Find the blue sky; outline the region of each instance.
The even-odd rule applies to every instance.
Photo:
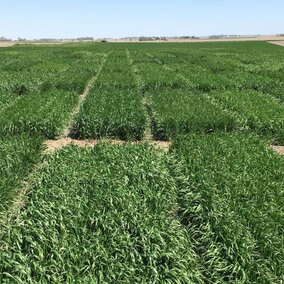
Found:
[[[151,0],[103,0],[99,1],[95,0],[0,0],[0,36],[5,36],[11,38],[23,37],[28,39],[49,37],[62,38],[87,36],[100,37],[148,36],[153,35],[159,36],[188,35],[235,34],[273,34],[284,33],[284,0],[278,0]]]

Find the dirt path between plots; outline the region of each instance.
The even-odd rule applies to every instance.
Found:
[[[80,111],[80,109],[86,99],[86,98],[90,91],[97,77],[98,76],[94,76],[88,83],[83,93],[80,95],[78,104],[77,105],[75,109],[72,113],[69,121],[67,126],[65,128],[62,135],[64,137],[68,137],[70,133],[74,120],[74,119],[78,114]]]
[[[81,107],[85,101],[94,83],[102,71],[104,66],[110,55],[112,51],[111,51],[106,58],[102,64],[98,72],[89,82],[86,87],[84,91],[81,95],[78,103],[75,109],[69,119],[67,125],[62,134],[58,139],[54,140],[48,140],[44,142],[46,148],[45,152],[50,153],[63,148],[69,145],[74,145],[82,148],[89,147],[95,147],[99,143],[105,142],[110,143],[116,145],[120,145],[128,143],[133,144],[138,144],[147,143],[152,145],[157,148],[161,149],[165,151],[169,151],[171,144],[170,142],[160,141],[154,141],[151,131],[150,121],[145,134],[145,138],[141,141],[127,142],[127,141],[111,139],[87,140],[82,140],[72,139],[72,126],[76,117],[80,111]],[[128,49],[126,49],[126,54],[128,62],[133,69],[133,62],[130,53]],[[140,81],[136,74],[137,85],[138,90]],[[143,102],[147,108],[147,102],[144,96]],[[133,70],[135,75],[135,70]]]
[[[284,41],[269,41],[269,43],[277,45],[284,47]]]
[[[104,139],[100,140],[76,140],[71,138],[70,136],[75,117],[80,111],[82,105],[85,101],[88,95],[96,80],[100,74],[105,64],[109,57],[110,53],[105,59],[97,73],[88,83],[84,91],[80,96],[79,101],[76,107],[72,112],[70,116],[62,134],[57,140],[44,140],[44,146],[45,150],[43,154],[51,154],[69,145],[74,145],[81,148],[91,147],[95,147],[99,143],[110,143],[114,145],[134,144],[147,144],[151,145],[157,149],[163,150],[167,153],[169,150],[172,142],[160,141],[146,140],[130,142],[119,140]],[[24,179],[22,184],[17,195],[12,202],[10,207],[4,214],[0,216],[0,252],[1,250],[1,240],[6,229],[4,229],[7,225],[13,222],[18,220],[19,214],[23,207],[25,206],[27,199],[31,186],[33,180],[38,171],[43,168],[46,164],[45,158],[42,161],[35,165],[31,173]]]
[[[121,145],[129,143],[134,145],[135,144],[149,144],[154,146],[167,152],[171,146],[171,142],[163,141],[139,141],[129,142],[121,140],[110,139],[88,140],[78,140],[70,138],[61,138],[63,139],[53,140],[48,140],[44,142],[45,148],[45,152],[48,153],[52,153],[65,147],[69,145],[74,145],[78,147],[84,148],[89,147],[95,147],[97,144],[102,143],[110,143],[114,145]]]
[[[83,145],[90,145],[94,142],[85,142],[85,143],[81,141],[75,142],[70,138],[68,138],[74,121],[75,116],[79,113],[81,106],[85,100],[91,89],[95,81],[99,75],[102,69],[110,54],[106,57],[97,73],[88,83],[84,91],[80,96],[78,104],[70,116],[67,125],[62,134],[60,140],[48,140],[44,142],[45,147],[51,152],[59,148],[61,148],[71,143],[75,143],[79,146],[83,147]],[[44,160],[34,166],[32,171],[27,178],[23,180],[22,186],[19,188],[19,192],[15,198],[12,202],[11,206],[9,208],[4,214],[0,216],[0,220],[4,220],[0,222],[0,251],[1,249],[1,236],[2,238],[1,232],[3,227],[10,223],[12,219],[17,218],[18,213],[25,204],[25,199],[28,193],[31,182],[36,174],[40,168],[44,166]]]
[[[271,148],[277,153],[281,155],[284,155],[284,146],[278,146],[272,145]]]
[[[68,138],[72,133],[72,126],[74,122],[75,117],[79,114],[81,107],[85,101],[94,83],[100,74],[102,70],[112,51],[111,51],[105,59],[102,64],[96,75],[93,77],[91,79],[88,83],[83,93],[80,95],[79,100],[79,101],[76,107],[73,111],[64,130],[62,134],[59,138],[61,139],[64,138]]]

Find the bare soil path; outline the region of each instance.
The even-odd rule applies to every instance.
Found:
[[[3,41],[5,42],[0,42],[0,48],[3,47],[10,47],[16,44],[13,42],[7,42]]]
[[[44,142],[45,148],[45,152],[48,153],[52,153],[65,147],[69,145],[74,145],[81,148],[91,147],[95,147],[97,144],[105,142],[110,143],[114,145],[121,145],[129,143],[132,144],[141,144],[146,143],[152,145],[157,148],[165,151],[168,152],[171,145],[171,142],[161,141],[137,141],[129,142],[122,140],[109,139],[91,140],[78,140],[70,138],[61,138],[63,139],[53,140],[47,140]]]
[[[282,41],[269,41],[269,43],[277,45],[284,47],[284,40]]]
[[[281,155],[284,155],[284,146],[278,146],[272,145],[271,148],[277,153]]]
[[[60,139],[64,138],[68,138],[72,133],[72,128],[74,121],[75,117],[77,116],[80,111],[81,107],[86,99],[94,83],[100,74],[102,70],[112,51],[111,51],[105,59],[102,64],[96,75],[93,77],[91,79],[88,83],[84,91],[80,96],[79,101],[76,107],[72,113],[66,126],[61,136],[60,135]]]
[[[95,76],[91,78],[86,87],[84,91],[80,96],[78,104],[70,116],[65,128],[62,134],[58,140],[48,140],[44,142],[44,146],[47,148],[46,151],[52,152],[65,146],[72,143],[82,147],[85,146],[91,146],[97,143],[96,142],[88,141],[76,141],[69,138],[70,131],[71,131],[75,116],[79,113],[81,105],[83,104],[93,85],[100,73],[111,52],[110,52],[103,62],[100,68]],[[12,220],[17,218],[19,211],[24,207],[29,190],[33,179],[36,174],[45,164],[44,159],[42,161],[35,165],[33,170],[23,182],[18,194],[13,201],[9,209],[4,214],[0,216],[0,251],[1,249],[1,231],[5,232],[4,231],[4,227],[12,222]]]

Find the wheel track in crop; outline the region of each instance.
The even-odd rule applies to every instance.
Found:
[[[79,112],[81,107],[88,95],[88,94],[96,80],[99,76],[112,51],[108,55],[97,74],[89,81],[84,91],[80,97],[79,103],[69,119],[68,126],[64,129],[63,134],[54,140],[47,140],[44,142],[45,148],[45,153],[52,153],[69,145],[74,145],[81,148],[90,147],[94,147],[100,143],[109,143],[115,145],[123,145],[129,143],[134,145],[139,144],[147,143],[152,145],[156,148],[168,152],[172,142],[162,141],[154,141],[151,129],[152,127],[152,123],[151,106],[147,96],[143,92],[143,81],[139,75],[139,71],[133,66],[133,60],[128,49],[125,50],[127,59],[135,77],[137,84],[138,93],[140,94],[143,99],[143,103],[148,114],[147,124],[146,129],[144,135],[144,139],[141,141],[128,142],[123,140],[111,139],[80,140],[72,138],[72,127],[74,119]]]
[[[152,132],[153,120],[152,109],[151,104],[147,95],[143,91],[144,84],[142,79],[139,73],[139,71],[134,65],[133,60],[130,53],[128,49],[126,49],[126,52],[129,63],[132,69],[132,71],[136,79],[137,83],[137,88],[139,93],[143,99],[143,104],[147,114],[147,122],[145,131],[144,136],[144,141],[152,142],[154,139]],[[155,142],[158,143],[158,141]]]
[[[178,73],[170,67],[162,62],[162,61],[157,58],[153,55],[149,53],[145,52],[146,55],[151,58],[157,63],[163,67],[161,68],[165,68],[164,69],[175,73],[177,77],[178,77],[184,81],[189,83],[192,84],[192,82],[190,82],[187,78],[182,75],[183,74]]]
[[[23,180],[22,184],[23,185],[19,187],[19,191],[16,195],[11,204],[4,214],[1,214],[0,223],[0,252],[2,249],[2,245],[3,247],[2,240],[3,236],[6,230],[4,229],[11,224],[20,216],[20,212],[25,205],[27,196],[29,192],[31,184],[37,172],[45,166],[45,159],[43,159],[38,163],[36,164],[28,176]]]
[[[224,113],[227,113],[234,117],[237,123],[237,129],[241,131],[246,130],[244,131],[249,131],[249,127],[247,125],[247,118],[239,112],[228,108],[223,102],[213,96],[211,96],[207,93],[205,93],[204,96],[207,100],[209,102],[213,105],[220,108]],[[174,71],[172,68],[165,64],[160,60],[153,55],[145,51],[145,55],[149,57],[164,68],[165,70]],[[271,145],[267,143],[268,148],[273,150],[276,154],[284,156],[284,146],[275,145]],[[281,103],[280,99],[277,98],[269,94],[264,95],[269,96],[271,100],[276,101],[274,102],[282,104]],[[191,84],[193,83],[191,81],[181,74],[179,73],[176,75],[178,76],[183,80]],[[261,139],[261,137],[258,138]]]
[[[228,113],[233,117],[235,118],[238,123],[239,128],[241,129],[245,128],[246,122],[246,118],[239,113],[239,112],[231,110],[224,106],[220,101],[206,93],[204,93],[204,96],[207,100],[209,102],[215,106],[220,108],[224,113]],[[153,55],[149,53],[145,53],[147,56],[151,58],[156,62],[162,66],[165,70],[174,71],[172,68],[165,64]],[[187,78],[181,74],[177,72],[177,76],[186,82],[187,82],[190,84],[192,84],[192,82]]]
[[[142,141],[138,141],[128,142],[124,140],[112,139],[95,139],[85,140],[71,139],[72,135],[68,135],[68,130],[67,135],[63,135],[63,136],[56,140],[49,140],[45,141],[46,153],[52,153],[65,147],[69,145],[74,145],[81,148],[90,147],[94,147],[100,143],[109,143],[115,145],[120,145],[129,144],[133,145],[146,143],[151,145],[157,149],[162,151],[168,152],[172,142],[164,141],[155,141],[152,132],[152,126],[153,120],[151,112],[151,106],[147,96],[143,92],[143,81],[139,73],[138,69],[135,68],[131,55],[128,49],[125,50],[128,62],[131,67],[133,73],[136,80],[137,89],[139,94],[142,98],[143,103],[147,113],[147,123],[144,135],[144,139]],[[93,79],[93,84],[95,81]]]
[[[109,58],[110,54],[114,51],[112,50],[111,50],[106,57],[102,63],[96,75],[91,78],[87,84],[87,85],[82,94],[80,95],[78,104],[71,114],[69,118],[66,126],[63,131],[62,135],[59,137],[60,139],[65,138],[72,136],[72,128],[74,121],[75,117],[79,114],[81,107],[85,101],[87,97],[95,82],[98,78],[103,69],[105,64]]]
[[[32,182],[35,176],[40,169],[44,167],[45,163],[44,155],[48,152],[53,152],[48,150],[50,144],[54,143],[65,145],[72,144],[73,140],[69,138],[71,132],[74,119],[79,112],[81,107],[90,91],[94,83],[100,74],[112,51],[110,51],[101,65],[96,75],[91,78],[82,94],[80,95],[78,104],[69,117],[67,125],[64,129],[62,135],[58,139],[60,140],[47,140],[42,142],[47,151],[43,152],[42,160],[36,164],[28,176],[24,180],[22,184],[19,188],[19,192],[18,193],[13,200],[7,211],[3,214],[1,214],[0,223],[0,252],[2,248],[2,238],[5,231],[4,229],[7,225],[11,224],[13,220],[17,218],[21,210],[25,205],[25,200],[27,197]],[[61,146],[57,148],[62,148]],[[79,143],[76,144],[79,145]]]

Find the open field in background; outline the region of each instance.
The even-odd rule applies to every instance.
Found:
[[[284,159],[271,148],[284,145],[284,47],[262,42],[215,42],[211,43],[141,43],[137,44],[93,43],[42,46],[20,45],[0,50],[0,283],[260,283],[282,283],[284,279],[284,226],[283,222],[284,182]],[[160,145],[170,150],[159,149]]]
[[[284,40],[280,40],[282,41],[270,41],[270,43],[275,44],[281,46],[283,46],[284,48]]]
[[[262,36],[256,36],[258,37],[252,36],[244,36],[227,38],[219,38],[221,39],[215,38],[210,38],[206,39],[206,38],[195,39],[183,40],[181,39],[177,41],[176,39],[169,39],[170,42],[191,42],[193,43],[198,42],[202,42],[206,43],[211,42],[241,42],[260,41],[282,41],[284,40],[284,36],[266,35]]]
[[[10,47],[16,44],[13,42],[8,42],[2,41],[4,42],[0,42],[0,48]]]
[[[166,42],[175,43],[196,43],[201,42],[205,43],[216,42],[249,42],[253,41],[268,42],[276,43],[276,45],[278,41],[281,45],[281,41],[284,41],[284,35],[268,35],[248,36],[242,35],[244,36],[240,36],[225,38],[203,37],[197,38],[193,38],[185,39],[187,38],[168,37]],[[83,43],[92,42],[92,40],[61,40],[45,41],[37,40],[15,41],[0,41],[0,47],[10,47],[14,45],[27,45],[25,44],[34,45],[58,45],[70,43]],[[118,39],[112,38],[106,39],[108,42],[115,43],[141,43],[138,36],[135,38],[122,38]],[[94,42],[99,42],[104,39],[97,39],[93,38]],[[147,41],[153,43],[158,43],[162,42],[158,40],[156,41]],[[145,38],[142,43],[144,42]],[[161,41],[164,42],[164,40]]]

